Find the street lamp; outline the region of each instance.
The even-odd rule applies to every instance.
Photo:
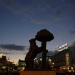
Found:
[[[52,71],[54,67],[54,62],[51,63]]]

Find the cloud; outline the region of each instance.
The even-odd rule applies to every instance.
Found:
[[[15,13],[23,14],[26,18],[28,17],[30,19],[34,22],[38,23],[39,24],[50,23],[50,18],[52,17],[48,14],[52,12],[47,10],[54,9],[55,6],[53,4],[51,0],[33,0],[31,1],[29,0],[29,2],[25,1],[23,2],[25,3],[21,2],[19,1],[21,0],[6,0],[8,1],[4,0],[0,0],[0,4],[1,4],[5,7],[9,9]],[[22,1],[23,1],[24,0],[22,0]],[[30,2],[31,2],[31,3],[30,4]],[[27,3],[27,4],[26,5],[26,3]],[[41,16],[41,14],[42,14],[42,15]]]
[[[19,12],[18,13],[22,10],[20,9],[24,10],[20,7],[19,1],[17,0],[6,0],[8,1],[4,0],[0,0],[0,4],[9,9],[15,12]]]
[[[63,4],[73,8],[74,6],[75,8],[75,0],[60,0]]]
[[[74,14],[72,17],[69,18],[74,22],[75,22],[75,16]]]
[[[54,34],[57,35],[61,35],[59,33],[55,32]]]
[[[54,16],[56,17],[54,18],[58,18],[56,19],[61,18],[62,14],[61,10],[59,9],[60,10],[56,10],[56,12]]]
[[[0,44],[0,48],[4,49],[11,50],[21,51],[22,49],[22,51],[25,50],[26,46],[22,46],[11,44],[2,44],[1,46]]]
[[[13,53],[5,52],[1,52],[4,54],[11,54]]]
[[[63,11],[65,11],[66,14],[67,13],[69,12],[66,12],[68,10],[63,9],[66,7],[67,2],[64,0],[65,1],[60,0],[56,1],[57,0],[31,0],[33,1],[29,0],[6,0],[8,1],[4,0],[0,0],[0,4],[9,9],[15,13],[17,14],[21,14],[25,16],[26,19],[30,19],[31,21],[36,23],[39,24],[44,24],[48,23],[49,24],[53,22],[51,21],[60,20],[62,18],[62,14],[64,14]],[[72,0],[71,5],[74,1],[75,2],[74,0]],[[70,0],[69,1],[68,3],[70,3]],[[65,2],[65,7],[64,5]],[[59,6],[60,5],[62,6]]]
[[[66,18],[75,23],[75,10],[73,9],[71,9],[67,11],[69,13],[66,13],[66,16],[65,14]],[[72,10],[72,14],[71,12]]]
[[[51,9],[55,9],[55,7],[51,0],[43,0],[45,5],[47,6],[47,8]]]
[[[69,32],[71,34],[75,34],[75,30],[72,31],[71,29]]]
[[[71,8],[75,7],[75,0],[70,0],[68,4],[70,8],[71,6]]]
[[[25,0],[23,4],[23,0],[22,1],[22,2],[19,0],[6,0],[8,1],[4,0],[0,0],[0,4],[9,9],[15,13],[25,14],[29,13],[28,14],[33,12],[34,10],[34,9],[33,5],[27,3],[26,5],[27,0],[26,2]]]
[[[0,53],[0,57],[2,53],[3,54],[9,55],[12,54],[10,55],[22,54],[26,55],[27,53],[19,51],[15,52],[14,50],[14,52],[10,51],[1,51]]]
[[[51,22],[48,18],[44,18],[40,17],[42,18],[38,17],[36,19],[32,18],[31,19],[32,21],[38,24],[50,24]]]
[[[14,54],[11,52],[5,51],[7,52],[3,51],[0,51],[0,55],[1,53],[2,55],[5,54],[9,55],[7,54]]]
[[[26,54],[28,53],[21,53],[25,55]]]

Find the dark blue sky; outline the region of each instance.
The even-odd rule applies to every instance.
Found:
[[[47,43],[47,49],[52,51],[54,51],[57,45],[61,46],[62,45],[66,43],[68,43],[69,46],[75,38],[75,0],[0,0],[0,43],[1,48],[0,52],[4,52],[3,56],[4,55],[5,55],[11,59],[17,61],[20,57],[20,59],[24,59],[25,55],[26,54],[22,54],[28,52],[25,50],[19,50],[15,48],[10,48],[13,49],[11,52],[9,47],[11,45],[14,44],[14,46],[24,46],[28,47],[29,45],[29,39],[34,38],[37,32],[38,31],[42,29],[46,29],[53,33],[54,37],[54,41],[53,39],[52,41]],[[36,41],[37,45],[40,46],[40,42]],[[6,46],[8,46],[8,48],[3,48],[6,44]],[[3,45],[3,47],[1,45],[2,43]],[[13,56],[13,52],[15,53]],[[9,44],[9,46],[7,45]],[[15,57],[16,55],[16,59]]]

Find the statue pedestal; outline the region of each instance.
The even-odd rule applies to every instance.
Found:
[[[56,72],[54,71],[22,71],[21,70],[20,75],[56,75]]]

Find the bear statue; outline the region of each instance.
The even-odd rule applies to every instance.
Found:
[[[43,51],[42,46],[42,45],[41,43],[41,47],[38,47],[36,44],[36,38],[32,39],[30,39],[29,42],[30,42],[30,46],[29,51],[26,56],[25,59],[26,66],[25,69],[30,69],[30,70],[34,69],[34,59],[37,55],[37,54],[42,52]],[[47,49],[46,51],[48,52]]]

